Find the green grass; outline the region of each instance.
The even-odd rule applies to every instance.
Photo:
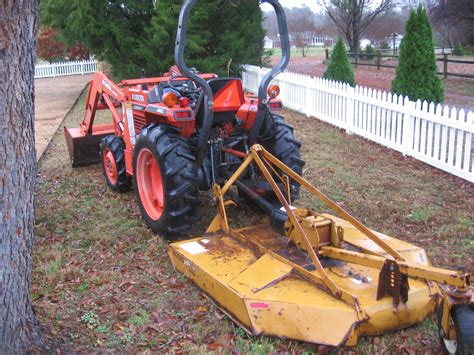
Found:
[[[35,310],[41,323],[52,327],[70,352],[185,352],[189,353],[224,352],[258,353],[281,352],[310,353],[329,350],[324,347],[276,338],[249,336],[226,317],[186,278],[174,271],[166,253],[167,242],[147,229],[142,221],[133,192],[121,194],[112,192],[106,185],[99,165],[72,169],[66,153],[66,146],[60,129],[40,162],[36,204],[36,243],[32,290]],[[472,185],[444,174],[426,165],[315,120],[287,110],[285,119],[295,127],[296,137],[302,141],[302,156],[306,161],[304,176],[371,228],[424,247],[434,265],[457,269],[470,269],[468,262],[474,257],[474,189]],[[362,353],[400,352],[400,344],[405,344],[408,352],[428,353],[440,351],[433,320],[429,318],[418,326],[384,336],[362,338],[355,349],[340,349]],[[198,210],[199,218],[189,234],[200,235],[216,214],[208,193],[202,193],[204,202]],[[242,226],[259,222],[262,217],[243,203],[231,215],[234,224]],[[82,119],[84,95],[66,119],[66,126],[75,126]],[[303,193],[298,204],[319,211],[325,210],[321,202]],[[97,119],[111,119],[103,111]]]
[[[140,309],[133,317],[129,318],[128,322],[136,327],[140,327],[149,323],[150,317],[146,310]]]
[[[431,216],[431,211],[428,209],[420,208],[416,208],[412,210],[411,217],[412,221],[416,223],[426,223],[429,219]]]
[[[324,57],[325,55],[325,48],[323,47],[311,47],[308,49],[307,56],[310,57]],[[291,57],[302,57],[302,54],[301,49],[297,48],[291,48]],[[273,48],[273,53],[272,55],[277,57],[281,57],[281,48]],[[331,48],[328,49],[331,50]]]

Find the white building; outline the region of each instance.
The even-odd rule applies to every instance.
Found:
[[[264,41],[264,48],[266,49],[270,49],[274,48],[274,41],[270,38],[267,36],[265,36]]]

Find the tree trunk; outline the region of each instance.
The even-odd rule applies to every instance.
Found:
[[[359,50],[360,32],[360,27],[361,23],[360,22],[362,14],[363,8],[362,4],[358,4],[360,3],[356,0],[353,0],[353,7],[354,5],[352,17],[353,15],[352,30],[352,35],[351,52],[354,53],[357,62]]]
[[[353,50],[355,57],[357,57],[360,50],[360,38],[359,31],[358,27],[357,29],[355,28],[353,32],[353,41],[352,45],[354,49]]]
[[[354,40],[353,41],[352,37],[349,43],[349,51],[351,56],[353,56],[355,52],[356,54],[357,49],[357,45],[356,47]]]
[[[34,240],[34,199],[36,172],[36,154],[34,140],[34,75],[36,36],[38,25],[38,0],[3,0],[0,5],[0,189],[0,354],[22,353],[33,349],[42,343],[29,292],[31,284],[32,259]]]

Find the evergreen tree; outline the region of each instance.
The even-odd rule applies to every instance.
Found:
[[[326,71],[323,76],[325,79],[329,79],[344,82],[350,84],[351,86],[355,86],[355,81],[354,76],[351,65],[348,58],[347,53],[345,46],[341,37],[340,36],[333,50],[330,60],[329,64]]]
[[[109,62],[113,66],[114,75],[119,78],[140,76],[140,69],[144,68],[148,75],[162,75],[174,62],[174,45],[179,13],[183,0],[121,0],[117,1],[101,0],[41,0],[42,21],[50,26],[59,30],[59,38],[68,45],[80,41],[86,46],[87,50],[99,59]],[[242,0],[238,6],[234,6],[230,0],[207,0],[198,2],[191,13],[186,52],[187,66],[193,66],[202,72],[215,72],[221,75],[226,75],[228,62],[232,60],[231,75],[238,75],[241,64],[260,64],[263,51],[264,32],[262,26],[262,15],[257,1],[249,0]]]
[[[421,100],[426,100],[439,103],[444,101],[444,87],[442,82],[437,73],[437,68],[432,31],[425,9],[420,6],[418,9],[411,12],[410,17],[405,26],[405,34],[400,46],[400,53],[398,66],[396,72],[396,77],[392,82],[392,92],[408,96],[412,101]]]

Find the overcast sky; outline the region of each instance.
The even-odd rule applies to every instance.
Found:
[[[316,13],[321,11],[321,7],[318,4],[318,0],[280,0],[280,3],[285,7],[289,8],[296,7],[300,7],[304,5],[305,5],[312,9]],[[272,9],[271,5],[265,3],[261,6],[264,11],[271,11]],[[376,1],[374,4],[380,3],[380,1]]]
[[[317,0],[279,0],[282,5],[282,6],[290,8],[295,7],[302,7],[300,6],[306,5],[310,8],[315,12],[319,12],[320,8],[317,4]],[[262,4],[262,8],[264,11],[268,11],[272,9],[271,5],[267,4]]]

